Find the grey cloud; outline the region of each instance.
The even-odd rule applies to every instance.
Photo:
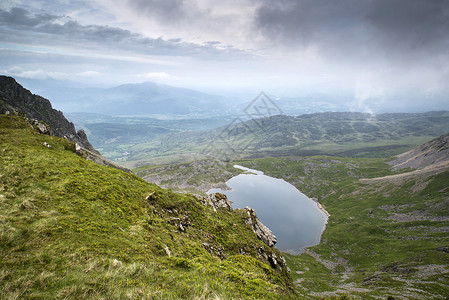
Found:
[[[161,21],[172,22],[177,22],[184,19],[189,15],[188,6],[184,0],[129,0],[128,2],[130,6],[136,10],[137,12],[142,13],[157,19]]]
[[[258,9],[255,20],[256,27],[267,39],[285,46],[292,46],[315,47],[324,54],[355,59],[381,58],[402,60],[419,59],[431,55],[448,55],[449,43],[449,1],[443,0],[333,0],[261,0],[261,5]]]
[[[216,44],[205,44],[201,45],[197,44],[184,42],[180,39],[171,39],[167,40],[160,38],[149,38],[120,28],[114,27],[95,25],[84,26],[73,20],[67,17],[44,14],[36,15],[32,16],[25,10],[18,8],[14,8],[9,11],[0,10],[0,32],[3,31],[3,40],[8,39],[8,35],[11,40],[18,39],[8,31],[1,30],[2,27],[20,31],[20,35],[23,36],[25,31],[29,33],[28,40],[30,41],[36,38],[33,34],[40,33],[39,38],[39,43],[47,42],[51,44],[58,43],[86,47],[92,45],[109,49],[122,50],[127,50],[143,54],[164,55],[195,56],[206,58],[226,59],[226,57],[231,57],[247,56],[244,52],[229,46],[224,49],[218,48]]]
[[[39,14],[31,18],[28,13],[25,9],[14,7],[10,11],[0,10],[0,24],[13,24],[19,26],[36,26],[43,23],[53,21],[59,17],[48,14]]]
[[[200,16],[204,13],[195,3],[194,1],[186,0],[129,0],[128,3],[130,7],[134,9],[138,13],[156,19],[160,22],[165,23],[181,23],[185,21],[191,20]]]

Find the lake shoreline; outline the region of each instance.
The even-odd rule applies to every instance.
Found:
[[[272,230],[279,240],[277,247],[281,251],[294,255],[298,255],[304,252],[305,248],[314,246],[320,243],[321,235],[328,223],[328,219],[330,215],[320,203],[315,199],[309,197],[303,193],[295,186],[284,179],[272,177],[264,174],[264,172],[239,165],[234,165],[234,167],[245,172],[233,177],[224,183],[231,190],[224,191],[221,189],[211,189],[206,193],[209,194],[218,192],[226,194],[232,203],[232,209],[241,208],[248,206],[256,210],[261,221]],[[252,201],[257,198],[256,202]],[[280,218],[279,215],[285,216]]]
[[[328,223],[329,217],[331,216],[330,214],[318,200],[317,198],[313,197],[309,197],[309,199],[313,200],[317,205],[318,209],[320,209],[327,217],[325,224],[326,226]]]

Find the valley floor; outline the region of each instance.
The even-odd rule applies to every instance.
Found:
[[[331,215],[320,244],[297,256],[285,254],[298,294],[306,298],[318,298],[348,295],[355,298],[381,298],[392,297],[396,299],[441,299],[449,296],[449,171],[447,163],[420,170],[393,171],[387,159],[363,158],[341,158],[325,156],[305,157],[265,158],[249,160],[239,160],[226,164],[207,161],[156,168],[162,185],[177,186],[169,178],[181,180],[188,174],[192,188],[199,182],[207,182],[207,174],[227,174],[221,179],[215,176],[210,177],[215,184],[223,183],[235,174],[231,172],[233,163],[261,171],[268,175],[286,180],[310,197],[316,198]],[[139,175],[151,174],[152,170],[140,167]]]

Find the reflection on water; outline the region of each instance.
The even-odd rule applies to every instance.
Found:
[[[270,177],[262,174],[263,172],[252,170],[239,166],[234,167],[246,170],[248,174],[241,174],[230,179],[226,184],[232,189],[225,191],[218,189],[212,189],[208,193],[220,192],[226,194],[233,203],[233,208],[242,208],[249,206],[255,210],[259,218],[266,226],[270,228],[277,237],[278,241],[276,246],[279,250],[295,254],[301,253],[305,247],[312,246],[318,244],[327,220],[327,215],[317,207],[317,203],[307,197],[292,185],[283,180]]]

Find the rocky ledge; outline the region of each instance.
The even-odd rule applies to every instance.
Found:
[[[262,240],[266,244],[271,247],[275,245],[277,241],[277,238],[269,228],[263,224],[257,216],[255,210],[251,208],[247,207],[243,210],[246,212],[245,224],[249,225],[258,238]],[[219,193],[214,193],[201,198],[200,199],[204,205],[209,205],[213,207],[214,211],[216,211],[221,208],[232,212],[232,201],[229,200],[225,194]]]
[[[260,239],[270,247],[275,245],[277,241],[276,237],[270,229],[263,224],[257,216],[255,210],[251,208],[247,207],[245,209],[248,217],[245,221],[246,224],[251,226],[252,229],[255,233],[259,239]]]

